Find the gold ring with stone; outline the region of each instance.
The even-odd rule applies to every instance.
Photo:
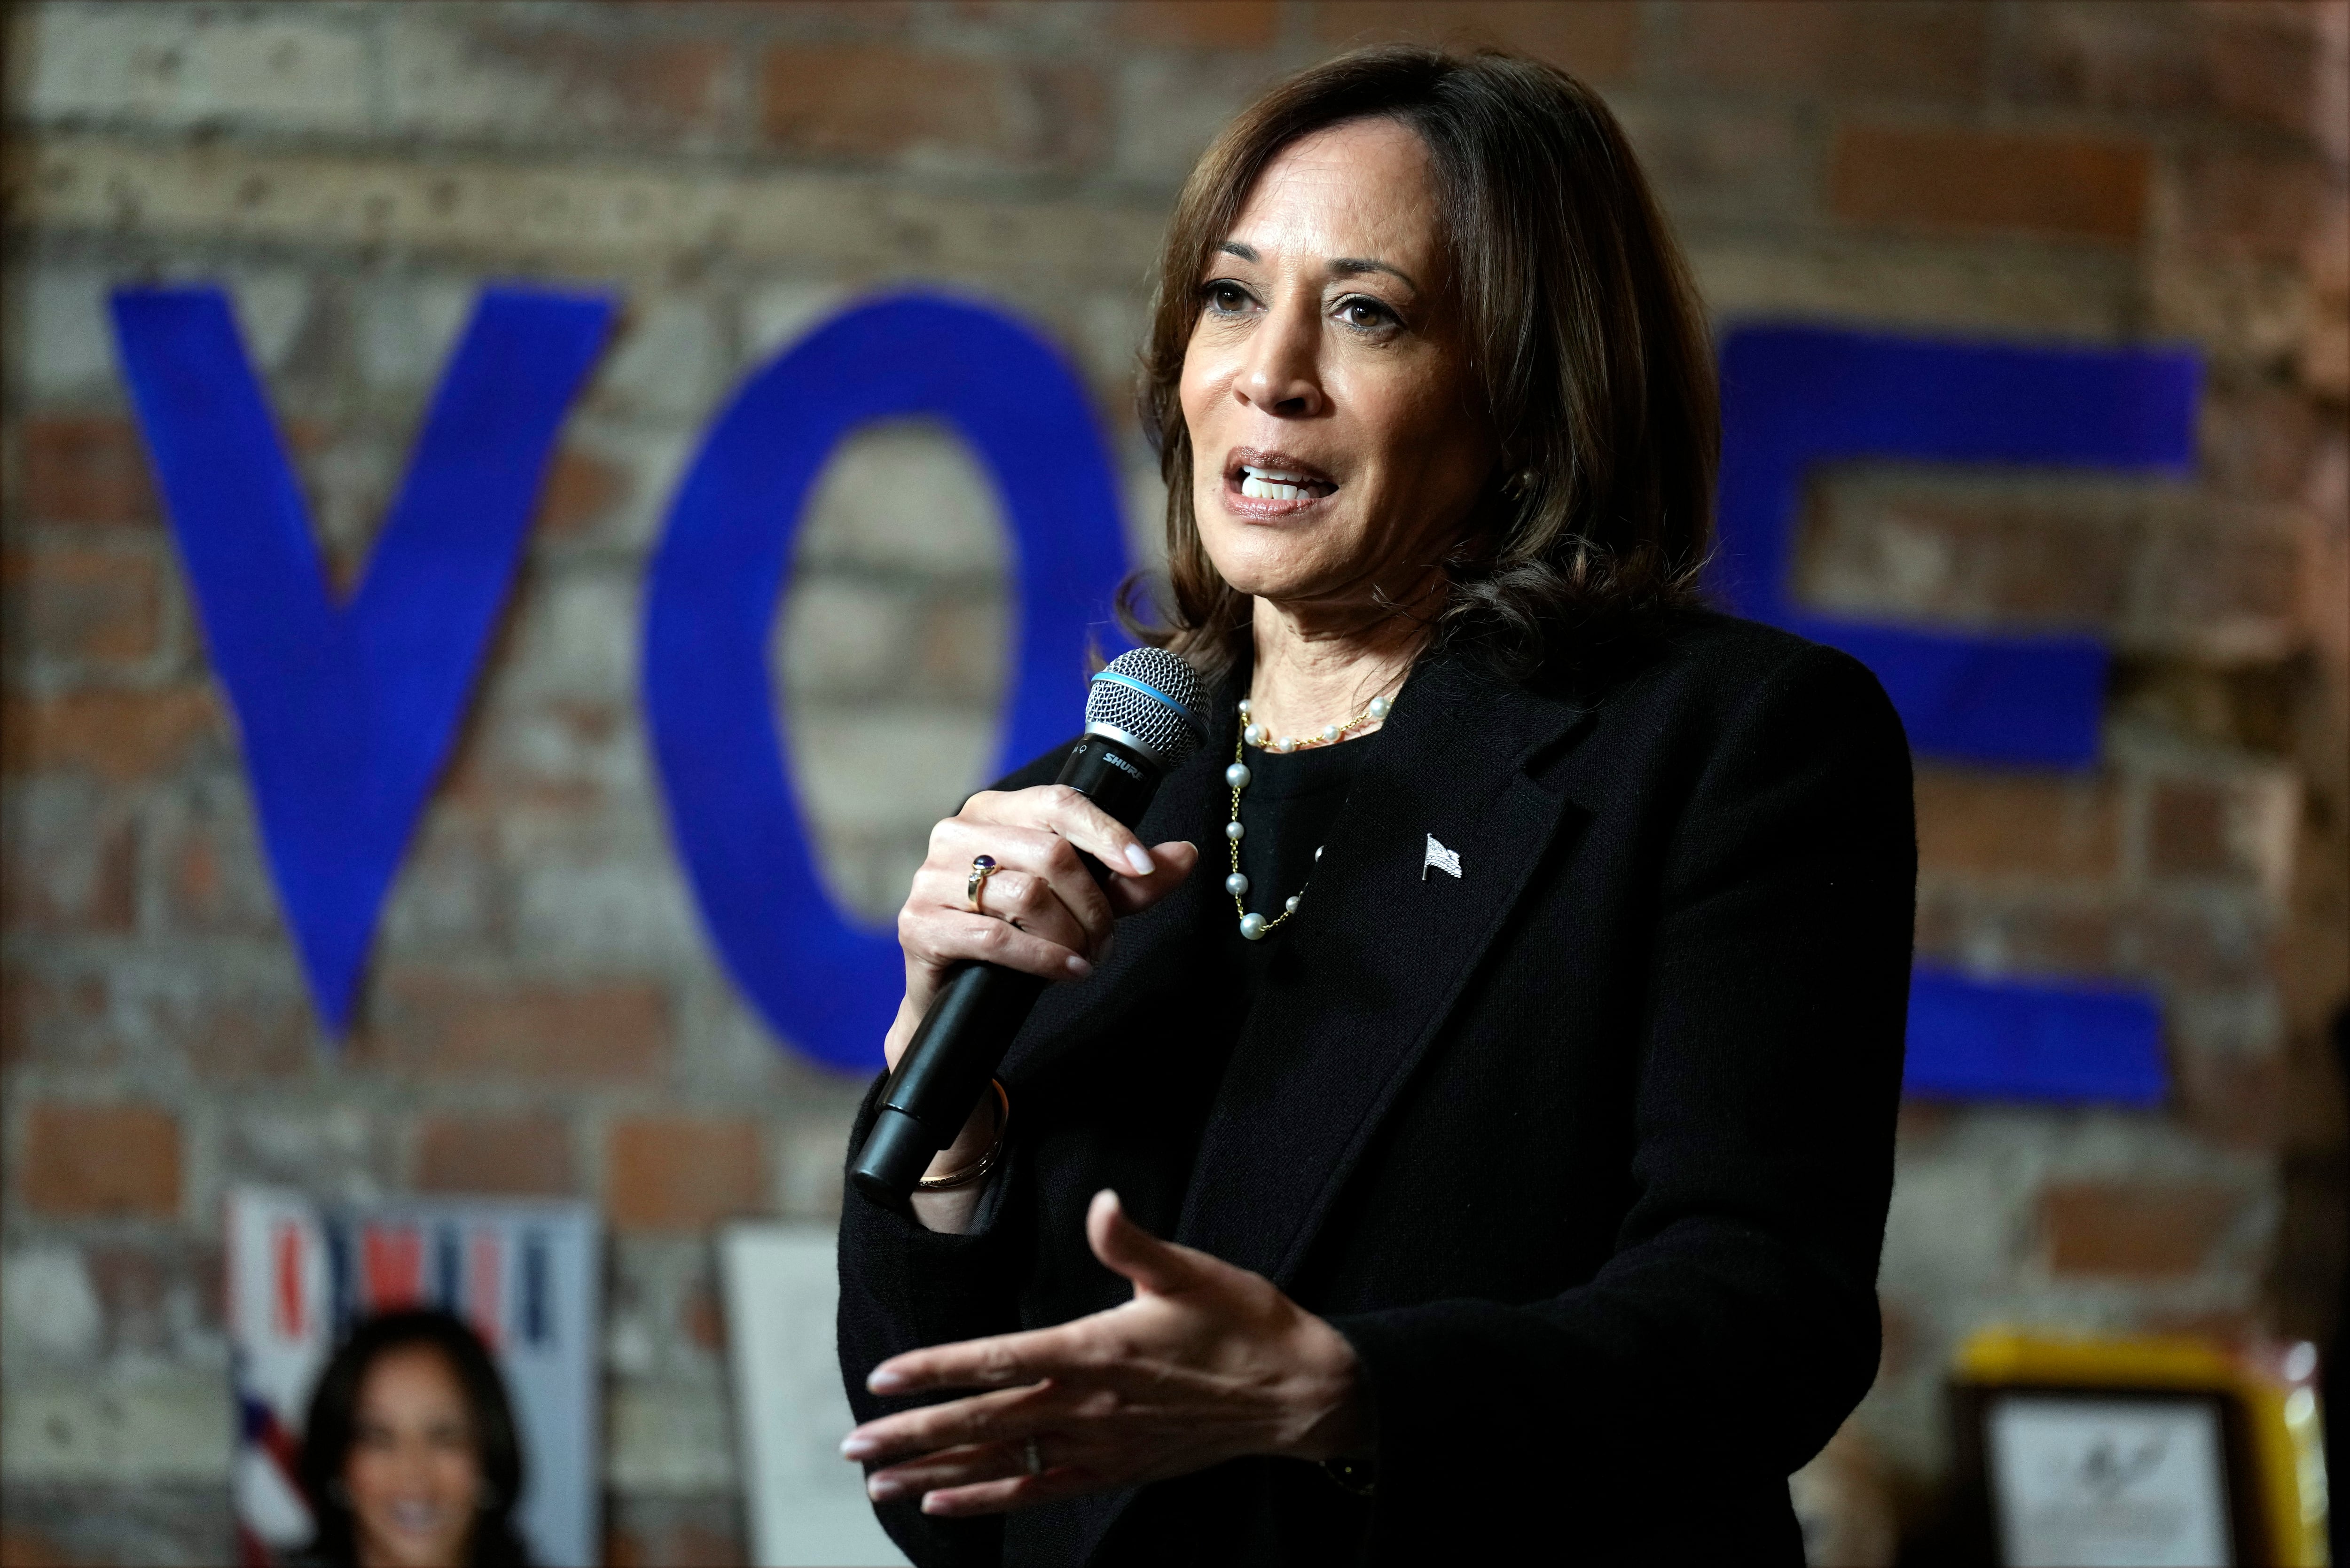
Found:
[[[981,895],[986,878],[1001,868],[993,857],[982,853],[972,859],[966,884],[966,897],[973,912],[984,913],[981,904]]]

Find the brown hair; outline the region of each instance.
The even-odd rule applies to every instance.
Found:
[[[1390,118],[1415,130],[1431,154],[1473,374],[1503,457],[1446,566],[1450,592],[1435,618],[1437,642],[1474,649],[1509,674],[1526,675],[1614,617],[1690,602],[1708,542],[1720,424],[1711,354],[1690,272],[1616,119],[1595,93],[1563,70],[1492,51],[1465,57],[1410,46],[1353,51],[1286,78],[1236,118],[1204,153],[1180,195],[1161,254],[1137,400],[1166,482],[1170,599],[1165,625],[1128,624],[1138,638],[1180,651],[1212,675],[1231,668],[1249,622],[1248,600],[1221,577],[1202,545],[1192,504],[1192,451],[1179,397],[1183,361],[1200,308],[1198,282],[1259,175],[1284,147],[1347,119]]]

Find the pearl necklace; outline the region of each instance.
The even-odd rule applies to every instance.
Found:
[[[1259,940],[1298,910],[1305,888],[1284,900],[1282,913],[1270,919],[1247,909],[1243,900],[1251,884],[1240,869],[1241,844],[1245,830],[1241,820],[1241,800],[1252,775],[1243,758],[1245,744],[1285,753],[1334,744],[1367,722],[1385,720],[1391,709],[1391,699],[1384,695],[1373,698],[1362,712],[1346,722],[1324,726],[1318,737],[1305,739],[1288,735],[1271,742],[1267,729],[1252,722],[1252,702],[1244,698],[1237,705],[1243,727],[1236,739],[1234,759],[1224,774],[1232,791],[1231,815],[1225,831],[1229,845],[1231,871],[1223,885],[1234,902],[1241,936],[1251,941]],[[1313,857],[1317,864],[1324,850],[1318,846]]]

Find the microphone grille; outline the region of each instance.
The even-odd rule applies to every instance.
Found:
[[[1091,679],[1086,710],[1087,726],[1108,725],[1138,741],[1170,769],[1183,761],[1204,738],[1204,691],[1197,672],[1180,657],[1158,648],[1139,648],[1121,654]]]

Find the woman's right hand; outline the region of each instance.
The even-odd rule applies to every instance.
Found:
[[[975,794],[957,815],[938,823],[897,924],[906,964],[906,992],[885,1041],[885,1055],[893,1072],[950,967],[962,960],[985,961],[1057,981],[1085,977],[1107,946],[1116,917],[1146,909],[1182,881],[1200,858],[1196,846],[1179,840],[1146,848],[1137,836],[1073,788],[1056,784]],[[934,1178],[966,1168],[985,1154],[996,1137],[992,1094],[974,1106],[957,1139],[936,1157],[926,1173]],[[916,1218],[932,1230],[961,1231],[968,1222],[981,1188],[913,1195]],[[998,867],[984,882],[975,913],[965,890],[974,857],[992,856]],[[1106,888],[1097,884],[1078,857],[1082,849],[1113,872]]]
[[[897,924],[906,965],[906,992],[884,1046],[893,1070],[950,967],[960,961],[981,960],[1056,981],[1084,977],[1107,947],[1116,918],[1148,908],[1184,880],[1200,857],[1196,846],[1178,840],[1146,848],[1136,836],[1076,791],[1062,784],[974,794],[957,815],[938,823]],[[985,880],[975,913],[965,892],[972,860],[981,854],[992,857],[999,868]],[[1087,851],[1114,873],[1106,888],[1097,884],[1078,857]]]

